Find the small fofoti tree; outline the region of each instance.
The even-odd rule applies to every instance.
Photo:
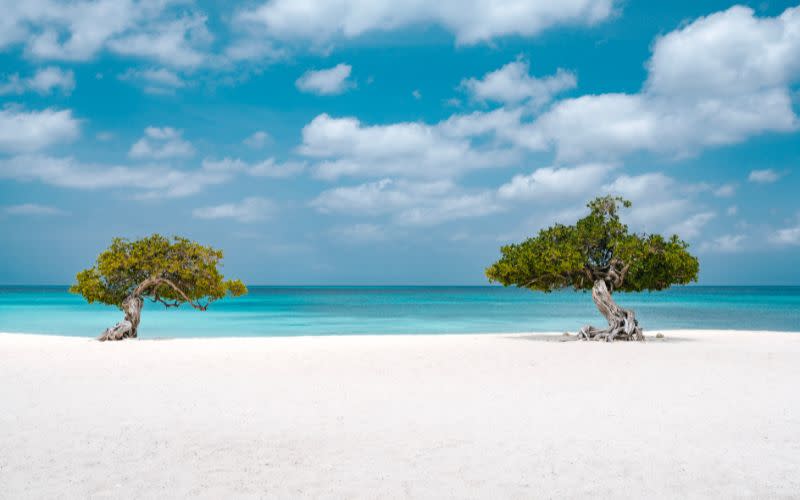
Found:
[[[98,338],[102,341],[136,337],[145,298],[168,308],[188,304],[195,309],[205,311],[210,303],[227,295],[238,296],[248,293],[245,286],[240,280],[225,280],[217,268],[223,256],[222,251],[179,237],[168,238],[155,234],[135,241],[115,237],[110,247],[99,255],[94,266],[77,274],[77,282],[70,287],[70,292],[82,295],[89,303],[98,302],[119,307],[125,314],[124,320],[109,328]]]
[[[556,224],[540,231],[538,235],[519,244],[508,245],[501,248],[502,258],[485,270],[488,279],[493,282],[547,292],[568,287],[578,290],[591,290],[593,301],[608,323],[607,329],[585,326],[578,333],[579,338],[589,340],[644,340],[644,336],[633,311],[619,307],[612,298],[612,291],[627,291],[631,292],[663,290],[675,284],[687,284],[698,279],[699,261],[687,251],[688,245],[676,235],[666,238],[657,234],[632,234],[619,218],[620,207],[631,207],[631,202],[618,197],[604,196],[587,203],[590,214],[570,226]]]

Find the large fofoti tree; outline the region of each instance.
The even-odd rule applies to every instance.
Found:
[[[688,245],[676,235],[666,238],[657,234],[632,234],[619,218],[620,207],[631,207],[631,202],[618,197],[605,196],[587,203],[591,213],[570,226],[557,224],[540,231],[538,235],[519,244],[508,245],[501,248],[502,258],[485,270],[489,281],[546,292],[569,287],[578,290],[591,290],[594,302],[609,324],[607,328],[584,326],[577,335],[580,339],[608,340],[644,340],[644,336],[633,311],[619,307],[611,296],[614,291],[638,292],[662,290],[676,284],[687,284],[698,279],[699,261],[687,251]]]
[[[114,239],[110,247],[99,255],[94,266],[77,274],[77,282],[70,288],[70,292],[82,295],[89,303],[98,302],[119,307],[125,314],[124,320],[109,328],[100,336],[98,340],[118,340],[137,337],[137,333],[144,301],[148,299],[169,308],[187,304],[196,309],[205,311],[210,303],[227,295],[238,296],[248,293],[245,286],[240,280],[226,280],[217,268],[223,256],[222,251],[179,237],[168,238],[156,234],[134,241],[121,238]]]

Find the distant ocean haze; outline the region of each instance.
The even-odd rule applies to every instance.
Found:
[[[590,294],[566,290],[547,294],[502,287],[253,287],[245,297],[215,302],[207,311],[201,312],[185,307],[167,310],[159,304],[146,302],[139,334],[140,338],[400,334],[430,334],[576,331],[585,324],[604,325],[604,320],[595,308]],[[664,292],[615,294],[618,304],[635,310],[646,335],[661,329],[734,329],[800,331],[800,287],[723,287],[689,286],[673,288]],[[68,294],[66,286],[0,286],[0,331],[93,337],[122,319],[122,313],[114,307],[87,303],[79,296]]]

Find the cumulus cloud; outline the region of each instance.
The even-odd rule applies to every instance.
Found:
[[[628,199],[636,201],[641,200],[651,200],[660,199],[670,194],[674,194],[675,180],[660,172],[654,172],[634,176],[622,174],[612,182],[604,187],[604,191],[617,196],[621,196]]]
[[[80,0],[68,3],[51,0],[38,0],[20,3],[16,8],[5,8],[0,25],[0,48],[19,43],[24,44],[26,53],[33,58],[84,61],[91,58],[119,37],[138,30],[160,19],[172,4],[183,3],[179,0],[154,2],[149,0]]]
[[[283,178],[298,174],[304,169],[304,164],[292,162],[279,163],[272,159],[252,164],[236,159],[204,160],[199,168],[177,168],[163,163],[147,163],[134,166],[82,162],[74,158],[27,154],[0,159],[0,179],[6,178],[24,182],[36,181],[46,184],[64,188],[92,190],[97,189],[122,189],[135,191],[133,197],[140,200],[184,197],[196,194],[211,186],[227,183],[240,176]]]
[[[153,94],[172,94],[177,89],[186,87],[186,82],[175,72],[165,68],[135,69],[131,68],[117,77],[121,80],[134,82],[143,85],[145,92]]]
[[[15,94],[22,94],[28,91],[33,91],[43,95],[48,94],[57,89],[64,95],[70,95],[75,87],[74,73],[71,69],[66,71],[54,66],[38,69],[32,77],[22,78],[17,74],[11,75],[5,83],[0,83],[0,95]]]
[[[191,68],[200,66],[207,62],[206,46],[212,41],[213,37],[206,27],[207,16],[199,14],[193,14],[169,21],[148,24],[144,29],[115,38],[108,43],[110,49],[119,54],[130,56],[150,59],[172,67]]]
[[[275,204],[270,200],[258,197],[248,197],[239,202],[199,208],[194,209],[192,213],[194,217],[202,219],[231,219],[246,223],[256,222],[267,218],[273,214],[275,210]]]
[[[59,143],[71,142],[80,135],[80,122],[72,116],[72,110],[58,110],[50,108],[39,111],[28,111],[12,108],[0,109],[0,152],[15,153],[34,152]]]
[[[320,114],[304,127],[302,132],[303,142],[299,149],[299,153],[317,160],[315,171],[319,178],[334,179],[344,176],[357,176],[380,177],[388,175],[398,175],[418,177],[436,177],[449,176],[466,170],[507,165],[518,157],[514,152],[492,148],[480,149],[473,146],[463,130],[457,130],[446,122],[436,125],[413,122],[405,122],[386,125],[363,125],[358,119],[350,117],[334,118],[326,114]]]
[[[745,235],[739,234],[726,234],[702,243],[699,248],[701,252],[720,253],[732,253],[744,250],[742,244],[746,239]]]
[[[511,165],[520,159],[523,151],[540,152],[555,150],[557,164],[568,166],[590,161],[616,162],[633,153],[650,152],[676,157],[693,154],[704,148],[736,143],[766,131],[794,131],[799,123],[792,109],[789,85],[798,78],[796,55],[800,50],[795,33],[800,25],[800,6],[773,18],[757,18],[750,8],[736,7],[699,19],[657,39],[648,66],[648,78],[639,94],[612,93],[561,99],[528,122],[530,110],[523,110],[518,104],[527,100],[546,102],[556,92],[574,85],[574,76],[564,72],[545,79],[530,77],[526,61],[515,61],[479,79],[467,79],[463,85],[479,99],[502,102],[504,106],[494,110],[457,114],[439,123],[404,122],[367,126],[354,117],[337,118],[320,114],[304,127],[300,153],[314,159],[316,176],[329,180],[344,176],[423,176],[446,179],[472,169]],[[734,185],[717,187],[712,193],[722,197],[734,194]],[[681,83],[692,67],[691,85]],[[748,82],[738,82],[736,75],[746,75]],[[518,178],[516,187],[525,182],[524,176]],[[757,54],[772,54],[768,59]]]
[[[273,158],[268,158],[260,162],[250,163],[241,160],[226,157],[220,160],[204,159],[202,163],[203,169],[212,172],[239,173],[257,177],[285,178],[294,176],[303,172],[307,166],[302,162],[278,162]]]
[[[8,178],[20,181],[36,181],[59,187],[77,189],[114,189],[137,190],[135,198],[148,199],[182,197],[196,194],[208,186],[228,182],[233,177],[230,173],[210,171],[202,169],[177,169],[162,165],[145,165],[135,166],[84,163],[70,157],[61,158],[37,155],[22,155],[0,160],[0,178]]]
[[[329,69],[317,70],[309,70],[296,81],[296,87],[303,92],[313,93],[319,95],[333,95],[340,94],[353,87],[353,83],[349,78],[351,74],[352,66],[341,63]]]
[[[790,86],[800,75],[800,37],[795,36],[800,28],[800,7],[787,9],[778,17],[757,18],[752,9],[738,6],[697,20],[656,40],[651,59],[647,62],[648,78],[641,92],[634,94],[615,93],[583,96],[560,101],[527,128],[526,133],[554,146],[560,160],[578,160],[582,158],[615,158],[639,151],[655,152],[676,156],[692,154],[702,148],[737,143],[751,136],[766,132],[789,132],[797,129],[798,120],[793,110]]]
[[[714,196],[722,198],[732,197],[736,191],[736,186],[733,184],[723,184],[713,190]]]
[[[616,196],[621,196],[633,202],[633,206],[624,217],[634,230],[640,231],[676,234],[683,238],[692,240],[700,236],[708,223],[716,217],[716,213],[704,206],[702,194],[708,189],[704,186],[684,184],[660,172],[653,172],[637,175],[620,174],[611,182],[603,186],[602,192]]]
[[[690,216],[686,219],[674,224],[667,229],[667,233],[672,234],[678,234],[680,237],[690,239],[694,238],[702,233],[703,228],[717,215],[713,212],[702,212]]]
[[[781,175],[777,172],[772,169],[766,169],[762,170],[754,170],[749,173],[748,178],[749,182],[765,184],[768,183],[773,183],[780,179]]]
[[[775,244],[780,245],[789,245],[793,246],[800,245],[800,224],[792,227],[783,228],[776,231],[770,236],[770,241]]]
[[[58,208],[50,206],[31,203],[7,206],[2,209],[4,214],[18,216],[49,216],[66,215],[66,212]]]
[[[559,69],[555,75],[542,78],[537,78],[529,75],[529,62],[521,59],[505,65],[499,69],[488,73],[481,79],[471,78],[462,81],[460,87],[469,93],[472,99],[482,102],[491,101],[512,105],[528,102],[537,109],[552,100],[555,95],[575,87],[577,83],[577,79],[573,73]]]
[[[375,0],[368,2],[357,0],[345,0],[334,2],[323,0],[271,0],[241,11],[236,15],[239,22],[260,26],[270,35],[283,40],[310,40],[320,44],[340,38],[354,38],[369,32],[396,30],[416,25],[436,24],[453,33],[460,44],[473,44],[508,35],[532,36],[556,25],[591,25],[605,20],[612,15],[614,4],[612,0],[564,0],[557,2],[542,0],[481,0],[466,2],[459,0],[441,0],[437,2],[399,2],[388,0]]]
[[[222,69],[241,68],[241,62],[257,62],[276,59],[284,52],[258,34],[237,28],[232,40],[219,44],[219,50],[215,51],[214,37],[209,30],[208,16],[194,2],[183,0],[77,0],[66,2],[59,0],[29,0],[5,8],[0,19],[0,50],[21,45],[26,58],[38,60],[88,61],[105,52],[157,62],[168,67],[189,70],[200,67]],[[171,87],[145,88],[150,92],[164,92]]]
[[[170,127],[164,127],[162,128],[150,126],[145,129],[144,136],[131,146],[129,153],[129,157],[140,159],[163,159],[189,157],[194,154],[194,149],[191,143],[182,138],[182,132]]]
[[[429,226],[451,220],[483,216],[503,210],[489,191],[465,192],[449,181],[416,182],[389,178],[354,186],[338,187],[324,191],[310,204],[319,211],[325,213],[337,213],[364,216],[374,216],[391,214],[395,223],[402,225]]]
[[[263,148],[270,139],[270,137],[268,133],[264,131],[257,131],[252,134],[243,140],[243,143],[247,146],[253,149],[259,149]]]
[[[498,191],[500,198],[510,200],[560,200],[585,196],[592,192],[597,190],[614,166],[607,164],[587,164],[573,167],[545,167],[537,169],[529,175],[517,175],[509,182],[501,186]]]
[[[235,66],[243,62],[264,61],[273,61],[285,58],[288,52],[283,48],[277,47],[269,40],[263,37],[255,36],[249,34],[235,39],[231,44],[227,46],[220,58],[217,59],[218,64],[224,65]]]

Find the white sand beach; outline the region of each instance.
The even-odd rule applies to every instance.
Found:
[[[800,335],[786,333],[710,331],[669,331],[665,340],[634,343],[559,342],[559,336],[501,335],[402,336],[147,340],[101,343],[79,338],[0,334],[0,498],[494,498],[799,498],[800,490]]]

